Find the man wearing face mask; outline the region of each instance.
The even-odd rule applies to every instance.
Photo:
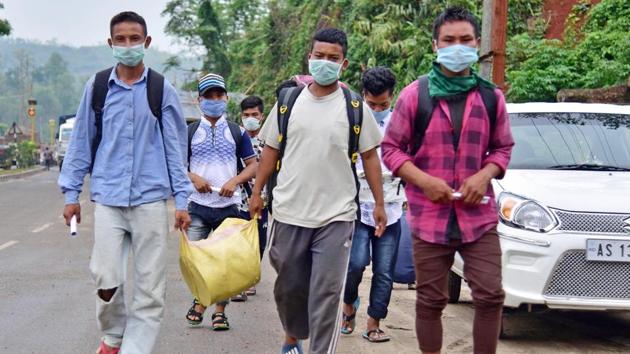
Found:
[[[160,75],[144,66],[143,60],[144,52],[151,42],[144,19],[134,12],[122,12],[111,19],[109,44],[118,63],[115,67],[98,73],[88,81],[78,110],[70,144],[58,182],[65,196],[66,203],[63,214],[69,226],[72,216],[81,221],[79,198],[84,177],[87,173],[91,174],[91,200],[95,202],[94,223],[94,244],[90,264],[90,271],[98,289],[96,293],[98,326],[103,334],[97,353],[105,354],[126,353],[150,353],[154,347],[164,310],[168,224],[166,200],[173,194],[175,198],[175,228],[187,229],[190,221],[187,209],[187,199],[193,188],[186,174],[186,125],[175,89]],[[135,271],[132,304],[128,312],[125,302],[124,286],[128,253],[132,250]]]
[[[433,44],[437,59],[428,75],[419,78],[401,92],[382,145],[384,163],[407,183],[405,189],[409,205],[408,222],[414,236],[414,258],[417,284],[416,329],[420,349],[424,353],[439,353],[442,346],[441,314],[448,301],[447,280],[455,252],[459,252],[465,263],[464,275],[472,291],[475,313],[473,329],[474,353],[495,353],[499,334],[504,294],[501,284],[501,252],[497,230],[497,208],[490,180],[503,177],[509,161],[513,144],[503,93],[491,83],[478,76],[470,67],[478,60],[479,27],[475,18],[468,10],[455,7],[447,9],[435,19],[433,33]]]
[[[257,96],[248,96],[240,102],[242,124],[247,133],[250,137],[254,151],[259,161],[262,149],[262,144],[258,137],[261,126],[261,122],[263,118],[264,104],[261,98]],[[262,261],[267,242],[267,231],[268,209],[264,208],[261,213],[261,216],[258,223],[258,228],[260,251],[260,257]],[[242,193],[242,202],[240,212],[240,216],[246,220],[250,220],[249,209],[249,197],[246,193]],[[256,288],[252,287],[240,295],[238,295],[231,300],[236,301],[246,301],[248,296],[252,296],[256,295]],[[253,187],[254,179],[250,183],[250,187]]]
[[[237,192],[241,186],[253,178],[257,166],[256,155],[253,150],[250,138],[246,131],[227,119],[227,107],[228,97],[225,82],[222,76],[210,73],[200,79],[198,85],[200,109],[203,115],[200,120],[189,125],[189,157],[190,161],[189,176],[195,188],[189,199],[188,210],[192,219],[188,235],[191,241],[204,239],[228,217],[239,217],[239,206],[242,198]],[[230,326],[225,312],[227,301],[216,304],[212,319],[212,330],[228,330]],[[193,325],[201,325],[206,308],[195,299],[186,316],[188,322]],[[244,161],[245,167],[239,172],[239,162]]]
[[[280,93],[280,102],[272,109],[260,134],[264,147],[250,204],[250,215],[259,215],[263,207],[261,192],[271,174],[279,167],[276,187],[267,193],[272,194],[273,240],[269,253],[271,264],[279,274],[273,289],[279,315],[286,335],[281,352],[294,354],[303,353],[299,340],[310,338],[310,353],[335,353],[340,323],[340,295],[343,289],[354,226],[357,215],[357,187],[352,168],[356,156],[361,155],[366,177],[375,201],[373,215],[377,235],[382,235],[386,225],[379,156],[376,151],[381,139],[377,123],[366,105],[353,94],[340,88],[338,81],[343,70],[348,66],[346,33],[337,29],[328,28],[318,31],[313,38],[309,59],[309,71],[315,81],[300,90],[293,104],[286,132],[282,135],[278,121],[278,113],[289,111]],[[349,125],[355,111],[363,115],[362,124]],[[350,159],[349,138],[358,140],[356,151]],[[280,154],[282,141],[286,141],[282,158]],[[353,97],[349,111],[348,96]]]
[[[367,329],[361,336],[371,342],[383,342],[391,339],[379,326],[380,320],[386,317],[393,284],[393,273],[401,230],[400,221],[402,214],[402,205],[405,200],[404,193],[399,193],[399,179],[393,177],[390,171],[382,164],[384,198],[388,224],[382,235],[377,236],[372,212],[375,205],[363,169],[362,160],[358,160],[357,169],[361,184],[359,196],[361,216],[355,228],[344,294],[343,320],[341,334],[352,334],[355,328],[355,318],[359,305],[358,290],[365,268],[372,261],[372,278],[369,299]],[[389,123],[394,90],[396,83],[395,75],[390,69],[381,66],[369,69],[362,75],[363,97],[383,134]]]

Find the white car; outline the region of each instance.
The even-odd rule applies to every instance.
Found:
[[[505,307],[540,304],[552,308],[590,310],[630,309],[630,106],[570,103],[527,103],[508,105],[513,136],[516,142],[509,167],[504,179],[493,182],[499,208],[499,220],[498,231],[502,247],[503,285],[506,294]],[[449,283],[450,301],[457,302],[463,274],[463,261],[458,255],[453,265]]]

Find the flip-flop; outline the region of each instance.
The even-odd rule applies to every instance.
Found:
[[[389,341],[391,338],[390,336],[385,334],[386,333],[379,328],[374,330],[366,331],[362,334],[362,337],[370,342],[375,343],[380,343]],[[370,335],[374,333],[378,334],[379,335],[375,338]]]
[[[247,301],[248,296],[247,296],[245,292],[243,292],[241,293],[236,295],[231,298],[231,301],[236,302],[243,302]]]
[[[360,299],[358,296],[357,298],[353,304],[354,313],[350,315],[345,315],[347,314],[342,313],[342,318],[344,323],[348,323],[347,324],[346,326],[342,325],[340,332],[345,335],[349,335],[353,333],[355,328],[356,328],[356,315],[358,311],[358,309],[360,305]]]
[[[281,354],[303,354],[303,351],[301,345],[301,341],[297,341],[299,342],[296,344],[284,344],[281,349]]]

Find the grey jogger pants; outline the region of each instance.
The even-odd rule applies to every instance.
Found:
[[[320,228],[306,228],[273,221],[273,239],[269,253],[271,263],[278,274],[274,289],[274,295],[279,315],[285,332],[290,336],[302,339],[310,338],[310,354],[335,353],[340,328],[341,314],[341,298],[345,280],[354,226],[354,222],[334,222]]]

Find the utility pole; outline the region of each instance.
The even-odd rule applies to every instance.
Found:
[[[490,79],[502,89],[505,89],[505,73],[506,51],[507,29],[508,0],[483,0],[483,7],[482,31],[481,48],[481,56],[480,73],[485,79]]]
[[[27,111],[27,114],[31,120],[31,140],[34,144],[35,142],[36,116],[36,109],[37,101],[33,98],[32,98],[28,100],[29,107]]]
[[[483,0],[482,17],[482,28],[480,50],[480,75],[486,79],[490,80],[492,75],[492,61],[493,57],[492,48],[492,40],[493,6],[494,0]]]

